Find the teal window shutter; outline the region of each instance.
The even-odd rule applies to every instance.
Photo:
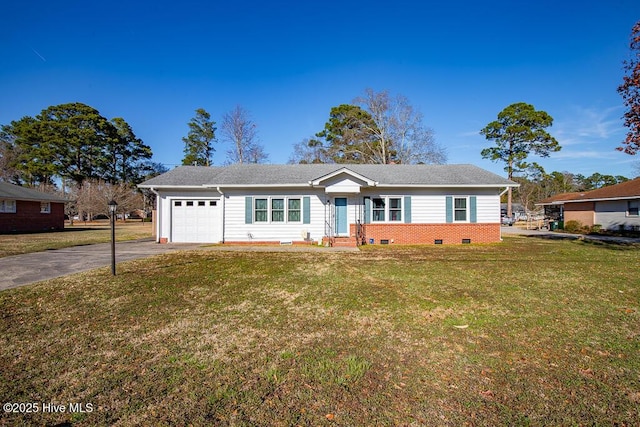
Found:
[[[470,222],[472,223],[476,223],[477,221],[477,197],[475,196],[471,196],[470,199]]]
[[[411,223],[411,197],[409,196],[405,196],[404,199],[404,222],[407,223]]]
[[[245,199],[245,222],[246,224],[250,224],[252,223],[253,213],[253,198],[250,196],[246,196]]]
[[[448,223],[452,223],[453,221],[453,197],[451,196],[447,196],[446,199],[446,222]]]
[[[364,200],[364,223],[368,225],[371,221],[371,201],[370,197],[365,197]]]
[[[310,198],[309,196],[305,196],[304,198],[303,196],[303,224],[310,224]]]

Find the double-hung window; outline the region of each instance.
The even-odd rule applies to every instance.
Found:
[[[254,222],[269,222],[273,223],[298,222],[302,222],[302,207],[301,198],[268,197],[270,198],[254,198]]]
[[[389,198],[389,221],[397,222],[402,221],[402,198]]]
[[[381,197],[377,198],[372,198],[372,222],[398,222],[402,221],[402,198],[396,197]]]
[[[373,214],[373,218],[372,218],[374,222],[378,222],[385,221],[385,215],[386,207],[385,200],[381,198],[372,198],[373,209],[372,210]]]
[[[288,222],[301,222],[301,200],[297,198],[288,199]]]
[[[285,222],[285,199],[279,199],[273,198],[275,199],[271,199],[271,216],[272,222]]]
[[[16,201],[14,200],[0,200],[0,213],[16,213]]]
[[[640,201],[638,200],[632,200],[628,201],[628,216],[639,216]]]
[[[456,197],[454,200],[454,221],[459,222],[465,222],[468,220],[467,207],[467,197],[461,198]]]
[[[40,213],[47,213],[47,214],[51,212],[51,207],[50,202],[41,202],[40,205]]]
[[[255,211],[254,218],[255,222],[268,222],[268,199],[264,198],[255,198]]]

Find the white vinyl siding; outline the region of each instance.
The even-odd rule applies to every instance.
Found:
[[[304,191],[293,189],[274,189],[273,193],[265,190],[237,190],[224,190],[225,196],[225,241],[302,241],[308,234],[312,240],[320,241],[324,235],[325,211],[324,203],[328,198],[320,189],[315,192]],[[246,211],[247,198],[252,199],[255,207],[255,201],[259,199],[267,200],[268,211],[267,215],[268,221],[261,222],[254,219],[247,224]],[[284,200],[284,221],[272,221],[272,200]],[[310,200],[309,212],[310,224],[303,224],[303,200],[306,195]]]

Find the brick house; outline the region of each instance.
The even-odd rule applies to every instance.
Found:
[[[67,200],[42,192],[0,181],[0,233],[29,232],[56,230],[64,229],[64,205]]]
[[[591,227],[597,224],[605,230],[615,231],[624,230],[640,230],[640,218],[639,214],[640,200],[640,177],[636,179],[590,191],[584,192],[562,193],[542,201],[537,205],[544,206],[546,212],[555,212],[564,222],[577,221],[583,225]]]
[[[182,166],[142,183],[138,187],[149,189],[157,195],[156,234],[159,242],[181,242],[313,244],[328,244],[332,245],[441,243],[496,242],[501,240],[500,195],[509,187],[516,187],[516,183],[472,165],[347,165],[333,164],[277,165],[238,164],[224,167]]]

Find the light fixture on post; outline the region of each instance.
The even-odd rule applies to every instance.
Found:
[[[113,199],[108,202],[109,211],[110,215],[111,231],[111,269],[112,275],[116,276],[115,257],[115,216],[117,208],[117,202]]]

